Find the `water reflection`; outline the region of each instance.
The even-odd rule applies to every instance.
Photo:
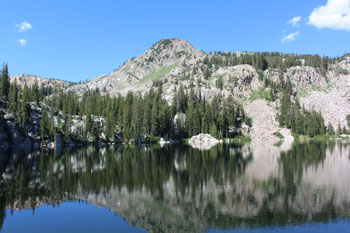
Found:
[[[240,147],[229,145],[219,145],[208,151],[201,151],[184,146],[167,146],[162,148],[134,147],[113,147],[100,149],[92,147],[76,150],[65,150],[59,153],[51,152],[36,152],[23,156],[17,155],[2,163],[1,168],[0,225],[5,221],[6,209],[33,209],[44,204],[54,205],[71,200],[88,201],[94,205],[106,207],[119,214],[131,224],[139,226],[150,232],[202,232],[212,228],[230,229],[243,227],[284,226],[295,224],[318,222],[326,222],[341,219],[350,219],[350,145],[342,143],[309,143],[293,145],[291,150],[283,152],[258,148],[257,144]]]

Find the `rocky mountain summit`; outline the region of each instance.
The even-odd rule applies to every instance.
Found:
[[[158,81],[162,79],[166,79],[171,80],[175,77],[185,72],[198,61],[202,59],[206,56],[205,53],[195,48],[187,41],[176,39],[163,39],[155,44],[143,54],[135,58],[131,58],[115,71],[108,75],[99,77],[89,82],[73,86],[70,90],[76,91],[79,96],[88,90],[95,90],[97,89],[103,93],[114,95],[120,94],[124,95],[129,91],[144,91],[149,89],[152,85],[152,81]]]
[[[163,81],[163,98],[171,102],[173,95],[181,84],[187,88],[193,87],[197,93],[200,93],[208,99],[212,99],[216,94],[222,94],[227,97],[233,94],[232,92],[246,96],[250,95],[252,90],[257,90],[263,86],[258,73],[251,65],[239,65],[226,67],[222,67],[206,64],[208,59],[213,56],[205,53],[195,48],[187,41],[176,39],[163,39],[155,44],[143,54],[135,58],[131,58],[115,71],[108,75],[98,77],[89,82],[75,85],[68,89],[74,91],[80,95],[89,90],[98,90],[102,93],[114,96],[118,94],[126,95],[128,91],[138,92],[142,93],[149,90],[153,83],[159,81]],[[222,79],[223,89],[216,86],[219,79]]]

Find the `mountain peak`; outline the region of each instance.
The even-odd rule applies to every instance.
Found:
[[[178,38],[164,38],[157,42],[151,47],[154,48],[159,48],[157,47],[166,48],[180,45],[184,45],[190,47],[194,47],[186,40],[182,40]]]
[[[186,71],[187,69],[192,70],[193,66],[200,60],[202,60],[207,56],[204,52],[197,49],[191,45],[188,41],[175,38],[168,39],[162,39],[154,44],[143,54],[130,59],[115,71],[109,75],[97,78],[86,84],[73,86],[72,89],[76,90],[95,89],[103,90],[109,94],[114,95],[117,93],[124,93],[124,94],[130,90],[135,91],[142,91],[146,90],[152,85],[153,81],[157,81],[166,78],[171,79]]]
[[[158,58],[158,59],[162,57],[162,55],[166,56],[168,58],[175,59],[179,59],[196,54],[200,56],[205,54],[203,52],[198,50],[190,44],[187,40],[183,40],[176,38],[165,38],[155,43],[144,55],[146,56],[150,56],[150,59],[154,58]]]

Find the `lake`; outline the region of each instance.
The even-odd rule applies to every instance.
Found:
[[[218,145],[210,150],[202,151],[183,145],[168,145],[162,148],[158,146],[113,146],[106,148],[89,147],[78,149],[44,152],[37,151],[29,154],[2,154],[0,169],[1,173],[0,220],[1,232],[176,232],[347,232],[350,228],[350,144],[337,142],[328,143],[310,142],[301,144],[295,144],[288,149],[265,145]]]

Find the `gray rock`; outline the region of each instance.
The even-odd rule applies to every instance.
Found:
[[[193,136],[190,138],[189,143],[193,148],[197,148],[201,150],[208,150],[220,142],[218,140],[210,135],[211,134],[198,134],[200,135]]]

